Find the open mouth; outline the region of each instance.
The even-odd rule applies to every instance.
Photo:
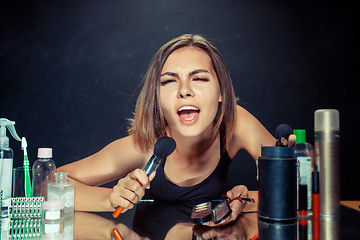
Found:
[[[177,113],[180,118],[185,121],[190,121],[196,119],[196,118],[200,112],[200,109],[197,108],[193,106],[184,106],[180,108]]]

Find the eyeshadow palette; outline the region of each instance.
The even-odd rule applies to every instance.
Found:
[[[211,221],[212,220],[216,224],[220,223],[221,222],[227,218],[232,212],[232,211],[227,200],[225,200],[218,203],[213,209],[211,203],[212,202],[207,202],[195,205],[192,210],[192,212],[191,219],[193,223],[200,224]]]

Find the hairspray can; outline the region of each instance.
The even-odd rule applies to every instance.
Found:
[[[320,176],[320,216],[336,217],[340,215],[340,168],[339,145],[340,140],[339,113],[336,109],[320,109],[315,111],[314,118],[315,142],[315,152],[316,156],[315,158],[316,162],[319,166]]]

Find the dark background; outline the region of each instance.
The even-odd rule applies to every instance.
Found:
[[[127,119],[131,117],[140,83],[151,57],[161,45],[173,38],[185,33],[203,34],[219,48],[227,62],[239,103],[259,119],[272,134],[279,123],[286,123],[295,128],[307,128],[307,141],[313,144],[313,132],[314,110],[322,108],[334,108],[340,110],[341,138],[341,196],[343,200],[360,199],[360,191],[358,185],[360,178],[357,161],[356,132],[360,118],[358,91],[355,80],[359,78],[358,63],[359,47],[359,23],[358,10],[348,1],[331,2],[327,1],[237,1],[200,1],[194,0],[172,1],[159,0],[147,1],[68,1],[54,0],[50,1],[8,1],[2,4],[0,12],[0,75],[1,87],[0,116],[15,121],[18,134],[27,138],[30,164],[36,160],[37,147],[52,147],[57,167],[80,159],[96,152],[115,139],[125,136],[128,123]],[[245,152],[241,152],[234,162],[233,175],[247,180],[254,178],[254,162]],[[19,143],[10,138],[10,146],[15,152],[14,166],[22,166],[22,154]]]

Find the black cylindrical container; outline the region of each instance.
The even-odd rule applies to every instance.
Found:
[[[292,158],[292,148],[286,147],[262,147],[262,156],[258,158],[259,181],[259,218],[263,220],[278,221],[295,221],[297,216],[297,165],[296,158]]]

